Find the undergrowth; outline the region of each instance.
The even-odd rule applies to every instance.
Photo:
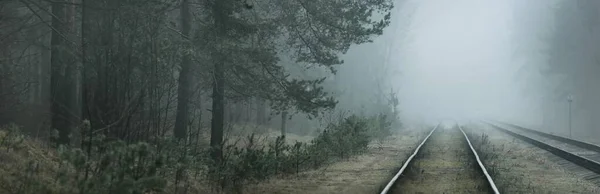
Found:
[[[495,183],[498,189],[502,192],[507,188],[513,187],[519,183],[523,182],[523,177],[513,177],[510,179],[504,179],[498,180],[493,178],[502,177],[506,174],[509,174],[511,169],[503,168],[498,164],[506,162],[506,158],[500,157],[501,153],[505,152],[504,144],[497,146],[491,143],[489,139],[489,135],[485,133],[481,133],[480,136],[473,132],[466,132],[472,142],[474,148],[478,154],[489,175],[495,180]],[[532,191],[533,188],[529,185],[526,189]]]
[[[318,168],[340,159],[345,159],[365,151],[372,140],[383,140],[390,133],[391,123],[386,117],[381,115],[376,117],[368,117],[350,116],[329,124],[309,143],[297,142],[289,145],[282,136],[272,140],[261,139],[258,135],[252,134],[231,144],[223,146],[223,157],[218,162],[210,158],[208,146],[199,148],[170,138],[157,139],[147,142],[127,143],[123,141],[107,138],[101,134],[90,134],[90,124],[86,120],[80,129],[83,140],[76,145],[50,148],[46,151],[40,151],[42,146],[36,145],[19,132],[19,128],[15,126],[5,127],[0,138],[0,158],[11,158],[15,160],[4,166],[0,173],[4,173],[0,183],[1,193],[54,193],[69,194],[74,193],[98,194],[102,193],[121,194],[166,193],[240,193],[245,185],[255,183],[279,175],[296,174],[306,170]]]

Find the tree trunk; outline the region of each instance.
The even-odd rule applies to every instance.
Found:
[[[72,127],[76,127],[81,125],[82,109],[82,104],[81,79],[82,61],[77,61],[75,56],[71,55],[70,54],[69,58],[71,62],[67,64],[67,70],[68,70],[66,75],[68,83],[70,93],[69,93],[67,98],[69,105],[68,104],[69,111],[71,115],[71,121]],[[66,16],[68,19],[67,25],[68,23],[67,31],[74,42],[76,41],[77,25],[75,21],[76,14],[76,9],[75,0],[67,0],[73,4],[67,6]]]
[[[265,113],[266,115],[266,109],[265,104],[263,100],[259,98],[256,98],[256,105],[257,107],[256,112],[256,124],[261,126],[265,124],[266,122],[266,118]]]
[[[252,108],[251,104],[252,105],[251,101],[248,101],[248,102],[244,104],[245,114],[245,124],[249,124],[251,123],[253,118],[252,115],[253,115],[252,112]]]
[[[281,135],[284,139],[286,135],[286,126],[287,116],[288,112],[287,111],[283,111],[281,114]]]
[[[87,25],[88,13],[87,0],[81,0],[81,7],[82,11],[81,16],[81,58],[81,72],[80,70],[81,81],[79,86],[81,87],[81,102],[80,107],[81,105],[81,111],[82,119],[91,121],[90,104],[88,97],[89,93],[89,77],[87,72],[88,68],[86,61],[88,59],[86,49],[87,51],[87,45],[86,43],[88,26]],[[92,128],[90,124],[90,131]]]
[[[223,103],[225,104],[224,107],[224,122],[231,123],[232,123],[233,119],[233,115],[231,109],[232,111],[232,103]]]
[[[74,71],[72,58],[66,49],[69,47],[66,39],[69,32],[69,27],[73,17],[66,13],[73,14],[75,12],[65,10],[65,1],[58,1],[52,3],[52,14],[57,17],[52,18],[52,25],[54,29],[52,33],[51,40],[51,88],[52,110],[52,129],[57,129],[59,133],[57,144],[69,144],[71,130],[74,125],[74,121],[76,112],[73,102],[77,100],[74,89],[75,85],[72,79]]]
[[[202,119],[203,113],[202,115],[203,111],[202,97],[201,95],[198,95],[197,98],[198,99],[197,106],[194,106],[195,110],[197,110],[197,114],[194,116],[197,117],[196,132],[195,136],[196,144],[196,148],[199,144],[199,142],[203,135],[202,133],[203,123],[203,117]]]
[[[211,138],[210,145],[212,149],[211,152],[211,156],[215,161],[220,162],[222,159],[222,154],[223,132],[224,127],[225,89],[225,65],[223,52],[219,45],[215,45],[215,50],[213,54],[214,73],[212,97],[212,108],[211,131]],[[213,9],[214,21],[217,36],[220,35],[227,34],[228,5],[226,4],[232,2],[219,0],[214,2],[212,9]]]
[[[214,64],[215,73],[215,77],[213,85],[213,96],[212,109],[211,132],[211,140],[210,144],[213,150],[212,156],[216,161],[220,161],[222,156],[222,151],[221,147],[223,139],[224,117],[224,104],[225,106],[224,97],[224,71],[223,62],[215,62]]]
[[[51,63],[52,49],[46,49],[51,47],[51,38],[46,35],[43,38],[43,46],[45,47],[42,52],[42,57],[40,69],[40,85],[39,83],[41,94],[40,93],[41,103],[41,110],[43,117],[41,117],[42,122],[37,130],[43,131],[41,130],[47,131],[48,127],[51,123],[51,109],[52,105],[51,96]]]
[[[189,102],[191,91],[191,64],[192,62],[189,50],[186,50],[183,56],[181,65],[181,69],[179,73],[178,88],[178,96],[176,118],[174,133],[175,137],[179,139],[185,139],[187,135],[187,126],[189,119]],[[190,34],[191,26],[191,15],[189,5],[189,0],[183,0],[181,7],[181,16],[182,34],[184,39],[188,39]]]

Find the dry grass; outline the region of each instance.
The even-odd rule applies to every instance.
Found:
[[[300,173],[299,175],[292,175],[284,177],[277,177],[267,181],[254,185],[247,186],[244,193],[254,194],[273,193],[311,193],[315,194],[324,193],[346,193],[350,194],[355,193],[377,193],[395,172],[408,155],[416,146],[420,139],[424,137],[426,131],[416,130],[407,130],[391,136],[389,140],[381,144],[373,143],[366,154],[360,155],[347,160],[335,163],[323,168]]]
[[[269,128],[264,126],[250,125],[234,125],[232,126],[228,126],[225,132],[224,140],[226,145],[236,145],[242,147],[247,143],[246,141],[249,135],[254,135],[255,139],[259,145],[265,145],[269,142],[273,142],[278,137],[281,135],[280,131],[275,129]],[[299,135],[292,133],[286,133],[286,143],[291,144],[298,142],[302,142],[307,143],[315,137],[307,135]],[[210,129],[204,129],[201,137],[201,141],[200,146],[207,146],[210,141]]]
[[[558,157],[557,156],[499,131],[493,130],[489,126],[469,124],[465,129],[471,133],[471,139],[477,142],[481,142],[482,137],[487,135],[489,143],[477,145],[481,156],[485,154],[484,162],[488,171],[492,172],[494,180],[502,193],[555,193],[559,194],[568,193],[600,193],[600,188],[592,183],[569,171],[550,159]]]
[[[426,144],[422,147],[418,156],[411,164],[405,177],[398,182],[397,188],[394,189],[394,193],[487,193],[487,184],[483,176],[479,173],[471,156],[463,136],[461,132],[455,128],[449,129],[438,129],[430,138]]]
[[[373,143],[367,153],[312,171],[302,172],[298,175],[288,175],[281,177],[275,177],[268,181],[246,187],[244,193],[377,193],[383,184],[395,173],[396,169],[416,145],[419,139],[423,138],[426,131],[407,130],[390,137],[384,144]],[[14,193],[14,181],[19,178],[19,182],[23,182],[24,169],[28,168],[28,161],[35,161],[41,171],[37,178],[41,178],[40,182],[51,187],[59,187],[55,180],[58,169],[59,159],[54,148],[47,148],[46,144],[30,139],[26,139],[17,150],[6,151],[5,149],[0,149],[0,160],[3,164],[0,168],[0,193]],[[192,179],[185,181],[191,184],[185,188],[168,183],[167,193],[181,193],[186,190],[190,193],[215,193],[204,179],[200,177],[197,179]],[[290,134],[286,138],[287,143],[293,143],[297,141],[306,142],[310,141],[313,137]],[[276,131],[266,131],[259,135],[265,142],[278,136]],[[245,134],[231,135],[232,139],[241,139],[241,145]],[[0,139],[5,135],[5,131],[0,131]],[[54,190],[59,188],[50,188]]]
[[[55,151],[49,148],[43,143],[26,137],[23,142],[18,144],[15,148],[7,149],[4,146],[0,147],[0,161],[3,163],[0,166],[0,193],[12,193],[19,190],[17,182],[27,181],[27,179],[31,179],[26,171],[34,167],[37,169],[35,173],[42,176],[33,176],[40,182],[49,185],[57,186],[53,178],[58,172],[59,159]],[[0,133],[0,140],[6,138],[7,132],[2,130]],[[48,189],[53,189],[50,186]]]

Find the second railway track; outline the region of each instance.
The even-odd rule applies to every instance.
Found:
[[[463,130],[457,124],[452,127],[443,127],[438,124],[415,150],[413,154],[409,157],[395,177],[391,180],[381,193],[383,194],[400,193],[498,193],[496,186],[484,167]]]
[[[584,168],[590,171],[583,171],[571,165],[565,165],[569,171],[576,171],[580,174],[587,180],[600,184],[600,147],[596,145],[554,135],[534,130],[521,127],[513,124],[501,123],[502,125],[486,122],[488,124],[497,129],[515,137],[535,145],[556,155],[576,165]],[[506,129],[511,128],[512,130]]]

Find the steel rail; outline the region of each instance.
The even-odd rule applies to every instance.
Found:
[[[545,143],[532,138],[526,136],[512,131],[488,122],[484,122],[496,129],[506,133],[512,136],[534,145],[545,150],[549,151],[549,152],[573,163],[596,173],[600,174],[600,163],[585,157],[577,155],[554,146]]]
[[[413,159],[418,153],[421,147],[426,143],[430,136],[434,133],[441,123],[440,123],[431,131],[419,145],[415,150],[411,156],[407,159],[401,168],[395,176],[390,180],[386,186],[381,192],[381,194],[387,194],[395,184],[398,179]],[[457,122],[457,126],[463,135],[469,146],[472,154],[477,161],[479,169],[480,169],[486,178],[489,185],[495,194],[500,194],[492,178],[489,174],[485,168],[473,146],[471,142],[466,134]]]
[[[594,144],[576,140],[571,138],[564,137],[543,132],[536,130],[523,127],[514,124],[498,121],[495,122],[510,126],[514,128],[528,132],[530,132],[541,136],[555,140],[573,145],[586,149],[598,152],[600,153],[600,146]]]
[[[487,171],[485,167],[479,157],[471,142],[466,134],[460,125],[457,124],[460,130],[464,136],[471,150],[471,153],[473,153],[478,164],[482,172],[486,178],[488,183],[492,190],[495,194],[499,194],[500,193],[495,184],[492,178]]]
[[[433,133],[438,128],[441,123],[437,124],[424,139],[415,150],[413,153],[406,161],[396,175],[395,175],[381,192],[381,194],[387,194],[395,183],[396,181],[401,175],[407,167],[408,165],[417,154],[420,149],[425,143]]]

